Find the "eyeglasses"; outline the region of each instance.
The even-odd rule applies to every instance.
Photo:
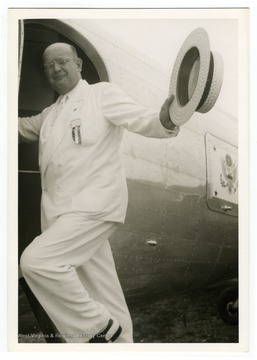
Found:
[[[57,64],[60,66],[62,66],[66,64],[68,62],[72,60],[71,58],[59,58],[49,61],[47,61],[47,62],[43,64],[45,69],[45,70],[49,70],[53,69],[54,65]]]

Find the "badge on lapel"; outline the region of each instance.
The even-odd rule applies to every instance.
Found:
[[[80,145],[81,143],[81,133],[80,129],[81,125],[81,119],[79,118],[76,119],[72,120],[71,119],[72,136],[72,138],[75,143],[75,144]]]

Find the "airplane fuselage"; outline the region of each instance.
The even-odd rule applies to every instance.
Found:
[[[215,107],[209,114],[195,114],[189,122],[182,126],[178,137],[163,140],[145,138],[138,135],[125,132],[122,147],[122,158],[126,172],[129,195],[129,203],[125,224],[121,224],[110,239],[118,273],[127,301],[131,302],[163,296],[208,285],[222,280],[237,277],[238,272],[237,157],[237,127],[236,119]],[[78,20],[59,21],[55,20],[27,20],[25,24],[25,33],[23,61],[31,71],[23,68],[20,87],[19,110],[21,116],[27,116],[38,112],[55,100],[55,95],[44,81],[41,72],[37,76],[39,56],[46,45],[54,41],[70,40],[80,49],[86,69],[85,76],[89,76],[88,69],[92,69],[90,82],[105,81],[112,81],[119,84],[126,92],[144,105],[158,108],[167,95],[166,92],[169,75],[149,61],[114,42],[86,21]],[[40,176],[37,164],[37,145],[20,145],[19,160],[19,254],[40,231],[39,217],[40,193]],[[234,166],[233,176],[224,174],[224,168],[231,166],[230,161]],[[36,87],[43,82],[40,91]],[[25,190],[30,188],[30,194]]]

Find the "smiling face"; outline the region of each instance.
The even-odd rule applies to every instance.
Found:
[[[72,49],[70,45],[63,43],[55,43],[46,48],[43,55],[43,60],[45,68],[45,72],[48,80],[50,84],[58,93],[62,95],[67,93],[73,89],[81,78],[82,60],[78,58],[76,54]]]

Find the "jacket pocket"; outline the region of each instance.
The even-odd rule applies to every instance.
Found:
[[[74,144],[78,146],[90,146],[96,143],[99,138],[100,132],[101,132],[98,119],[98,115],[96,114],[97,115],[92,114],[88,115],[80,113],[77,117],[73,118],[70,122],[70,126],[71,136]]]

